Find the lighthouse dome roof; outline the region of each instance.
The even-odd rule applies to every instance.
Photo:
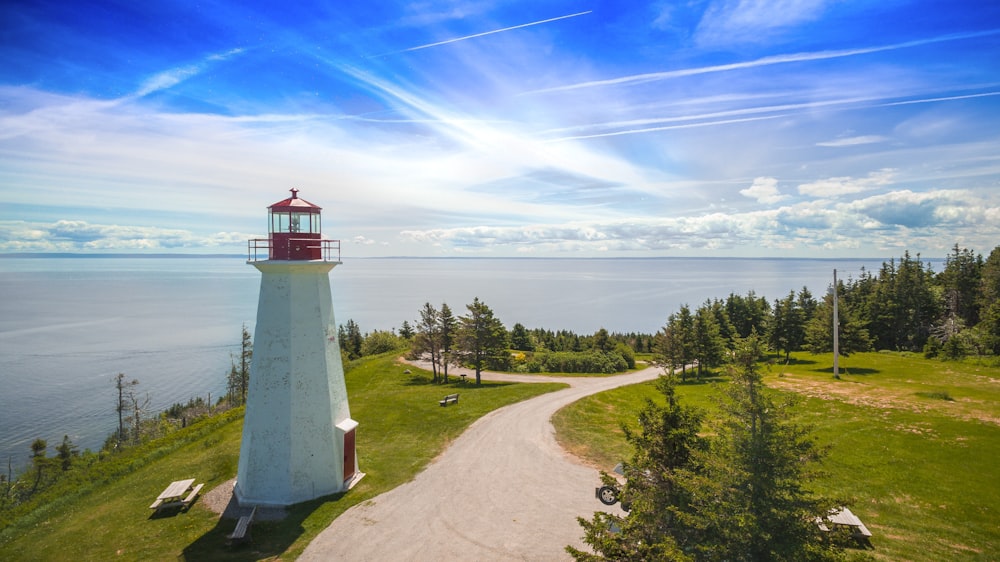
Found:
[[[273,204],[268,207],[271,211],[280,211],[287,210],[302,212],[311,212],[316,213],[320,211],[320,207],[305,200],[297,197],[298,189],[291,189],[292,196]]]

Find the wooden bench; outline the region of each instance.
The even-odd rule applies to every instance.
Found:
[[[204,485],[204,482],[194,487],[188,495],[182,502],[185,506],[189,506],[196,498],[200,492]]]
[[[439,401],[440,406],[445,406],[452,403],[457,403],[459,399],[459,394],[457,393],[448,395],[443,399]]]
[[[245,515],[240,517],[234,530],[231,534],[227,535],[227,538],[230,544],[238,544],[250,539],[250,527],[252,526],[257,507],[255,505],[249,515]]]

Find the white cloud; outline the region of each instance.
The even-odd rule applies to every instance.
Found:
[[[798,190],[800,194],[815,197],[830,198],[868,191],[878,187],[891,184],[896,173],[895,169],[886,168],[873,172],[864,178],[844,177],[835,177],[799,185]]]
[[[1000,235],[1000,226],[995,219],[1000,213],[1000,204],[961,190],[941,190],[921,194],[904,190],[832,205],[827,201],[810,201],[770,210],[741,213],[711,213],[698,216],[519,226],[481,226],[402,231],[399,235],[404,242],[413,242],[469,254],[511,251],[517,253],[528,251],[544,254],[619,252],[683,252],[701,249],[751,250],[750,255],[792,250],[800,252],[855,249],[862,245],[883,249],[896,247],[902,229],[911,237],[922,231],[921,242],[925,248],[937,248],[943,253],[959,238],[974,245],[987,246]],[[768,185],[771,178],[763,178],[759,185]]]
[[[788,197],[780,193],[777,188],[778,179],[769,177],[759,177],[754,179],[752,185],[748,188],[742,190],[738,193],[749,198],[756,199],[759,203],[770,204],[776,203]]]
[[[214,248],[228,251],[245,248],[246,241],[255,235],[235,232],[224,232],[197,234],[187,230],[145,226],[97,224],[76,220],[62,220],[51,223],[35,223],[23,221],[0,221],[0,252],[141,252],[148,251],[171,252],[185,252]]]
[[[883,142],[888,140],[886,137],[878,135],[864,135],[862,136],[858,136],[839,138],[829,141],[817,142],[815,145],[825,147],[842,147],[862,145]]]
[[[718,0],[709,6],[696,31],[696,41],[702,45],[723,45],[773,40],[774,31],[802,24],[819,18],[831,1],[827,0]]]
[[[908,190],[900,190],[853,201],[845,207],[852,211],[864,214],[886,225],[900,226],[913,229],[922,228],[964,226],[980,225],[991,212],[990,203],[976,198],[967,192],[960,190],[937,190],[919,193]]]

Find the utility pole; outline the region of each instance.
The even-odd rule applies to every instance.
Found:
[[[835,268],[833,271],[833,373],[835,379],[839,379],[839,325],[838,302],[837,272]]]

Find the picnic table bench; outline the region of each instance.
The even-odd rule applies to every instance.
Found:
[[[237,524],[233,532],[226,536],[230,544],[238,544],[250,539],[250,528],[252,525],[256,512],[257,506],[254,506],[250,513],[242,516],[238,519]]]
[[[825,520],[818,518],[818,526],[823,531],[829,531],[829,527],[825,524],[828,522],[833,525],[837,525],[850,527],[853,535],[857,538],[862,540],[866,540],[873,536],[872,534],[859,518],[846,507],[843,507],[832,510]]]
[[[459,393],[449,394],[443,399],[439,401],[440,406],[445,406],[452,403],[457,403],[459,399]]]
[[[193,487],[195,479],[186,479],[172,482],[160,493],[156,499],[149,507],[158,513],[162,510],[177,507],[188,507],[197,497],[204,485],[203,483]]]

